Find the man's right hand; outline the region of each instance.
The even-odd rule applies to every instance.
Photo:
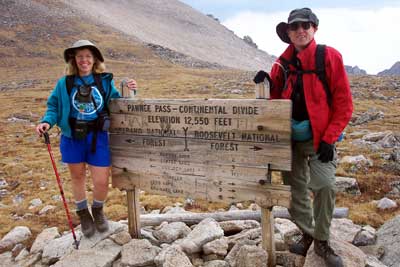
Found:
[[[269,82],[270,79],[269,74],[262,70],[260,70],[260,72],[259,70],[253,79],[253,81],[257,84],[263,82],[267,78]]]
[[[37,125],[36,130],[36,131],[39,136],[40,137],[41,137],[43,133],[47,132],[50,128],[50,125],[48,123],[44,122],[45,123],[41,123]]]

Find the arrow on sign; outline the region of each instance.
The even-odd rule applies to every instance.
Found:
[[[255,151],[262,150],[263,148],[256,146],[252,146],[254,147],[249,148]]]

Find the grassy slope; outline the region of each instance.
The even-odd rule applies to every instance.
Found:
[[[39,37],[33,43],[26,40],[17,32],[22,32],[29,36],[34,36],[34,27],[28,23],[11,28],[0,28],[0,38],[5,41],[1,47],[0,84],[0,128],[0,178],[6,179],[9,184],[18,183],[17,188],[8,187],[10,194],[1,199],[0,214],[0,238],[16,225],[27,225],[32,231],[34,237],[46,227],[57,226],[61,230],[68,230],[63,207],[61,202],[53,200],[52,196],[59,194],[55,178],[46,147],[34,132],[34,127],[45,110],[47,97],[57,80],[63,73],[63,64],[62,53],[64,48],[75,40],[83,38],[96,41],[104,52],[108,69],[115,74],[116,85],[124,77],[135,77],[139,84],[140,96],[149,98],[253,98],[252,73],[228,70],[189,69],[174,65],[161,60],[139,42],[93,24],[85,24],[75,20],[65,22],[68,29],[79,29],[63,35],[56,32],[48,39]],[[362,190],[362,196],[338,195],[337,205],[350,207],[350,217],[357,223],[379,226],[386,220],[399,213],[399,211],[379,212],[370,204],[370,200],[379,199],[390,190],[388,184],[398,178],[398,173],[383,171],[380,151],[372,152],[354,147],[347,138],[340,146],[342,156],[363,154],[373,158],[375,165],[366,171],[350,172],[350,166],[339,166],[338,175],[356,177]],[[392,130],[399,131],[398,115],[400,110],[399,100],[389,105],[386,101],[373,99],[355,99],[355,113],[361,113],[373,106],[385,113],[385,118],[359,127],[348,127],[348,133],[366,128],[372,131]],[[113,221],[126,218],[126,202],[124,193],[111,188],[106,211]],[[354,89],[367,94],[374,88],[386,83],[378,77],[351,78]],[[141,202],[147,208],[161,208],[176,203],[176,199],[161,196],[141,195]],[[55,211],[43,216],[36,215],[40,208],[28,209],[30,200],[40,198],[45,205],[53,204],[57,207]],[[58,168],[64,183],[67,200],[72,201],[68,172],[65,166],[57,162]],[[52,129],[51,134],[52,147],[56,159],[60,160],[57,129]],[[208,211],[219,209],[222,205],[199,202],[195,210]],[[229,94],[229,88],[239,87],[243,89],[243,95]],[[21,204],[13,204],[13,197],[20,193],[25,197]],[[386,96],[400,93],[389,89],[380,91]],[[24,123],[9,121],[14,116],[27,119]],[[11,40],[16,40],[10,45],[3,45]],[[91,183],[87,182],[87,190],[91,190]],[[25,215],[22,220],[15,218]],[[78,222],[74,214],[74,224]]]

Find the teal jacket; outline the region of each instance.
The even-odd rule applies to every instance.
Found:
[[[48,99],[47,104],[47,110],[41,121],[42,122],[48,122],[51,128],[56,124],[60,127],[63,135],[67,137],[72,137],[72,132],[69,123],[70,110],[71,104],[70,97],[68,94],[66,86],[66,75],[58,80],[56,86],[53,90]],[[110,99],[115,98],[121,97],[118,91],[115,86],[114,81],[112,78],[112,74],[108,73],[109,74],[102,75],[102,82],[104,91],[106,96],[105,103],[109,104]]]

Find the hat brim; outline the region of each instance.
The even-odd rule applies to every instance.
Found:
[[[94,46],[90,45],[86,45],[86,46],[75,47],[66,49],[64,52],[64,58],[66,63],[68,63],[69,60],[75,56],[75,50],[78,49],[82,49],[87,48],[91,50],[94,55],[99,61],[104,62],[104,59],[100,51]]]
[[[291,42],[289,37],[287,33],[288,25],[288,24],[284,22],[280,22],[276,27],[276,32],[280,39],[284,42],[290,44]]]

